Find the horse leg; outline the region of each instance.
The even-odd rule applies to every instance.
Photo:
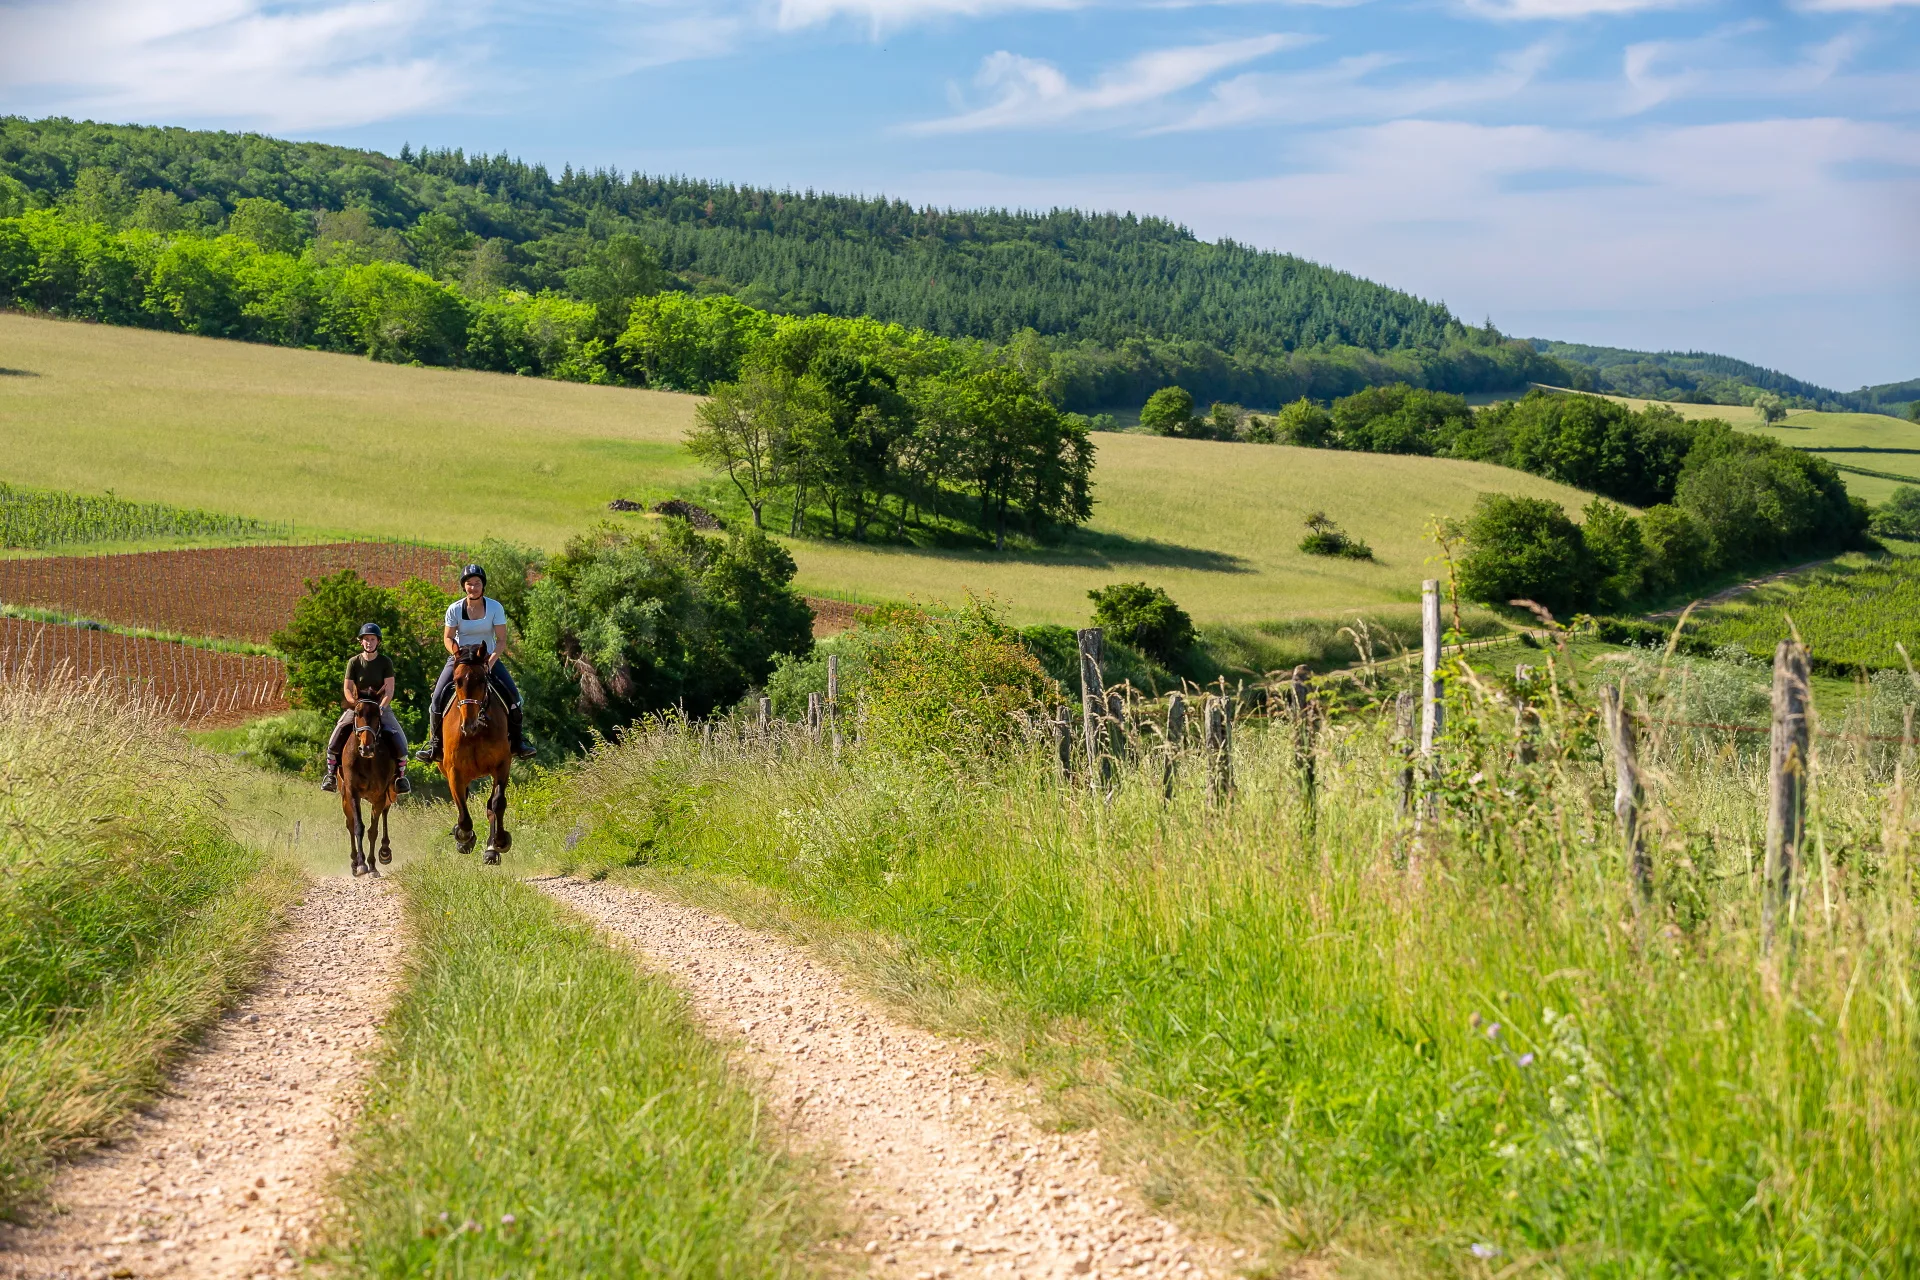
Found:
[[[456,843],[457,850],[462,854],[472,853],[475,842],[475,835],[472,817],[469,808],[466,780],[459,780],[464,784],[454,787],[453,792],[457,813],[457,821],[452,833]]]
[[[378,861],[382,864],[390,864],[392,860],[392,851],[390,841],[390,817],[392,810],[391,803],[383,808],[380,817],[380,841],[378,855]]]
[[[490,865],[498,865],[503,849],[502,837],[505,802],[505,786],[500,772],[496,771],[486,806],[489,830],[484,861]]]
[[[511,756],[506,764],[501,764],[495,775],[495,787],[489,802],[496,806],[493,837],[501,854],[510,851],[513,843],[511,834],[505,826],[505,815],[507,808],[507,796],[510,779]]]
[[[341,787],[350,840],[350,873],[357,878],[367,870],[364,854],[363,828],[359,797],[351,785],[343,779]]]

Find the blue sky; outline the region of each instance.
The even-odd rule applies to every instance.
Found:
[[[1511,333],[1635,347],[1719,350],[1841,388],[1920,375],[1920,0],[1321,0],[709,0],[297,0],[0,0],[0,111],[234,128],[397,150],[402,141],[510,153],[534,160],[888,195],[937,204],[1130,209],[1178,218],[1201,235],[1286,250],[1416,292]]]

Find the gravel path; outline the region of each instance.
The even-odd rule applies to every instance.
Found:
[[[980,1074],[980,1051],[902,1025],[850,991],[832,970],[789,943],[643,891],[575,880],[549,880],[540,886],[614,934],[636,944],[650,962],[676,977],[711,1031],[744,1041],[746,1059],[767,1080],[771,1101],[805,1141],[834,1151],[861,1227],[855,1241],[880,1277],[1206,1276],[1218,1273],[1222,1261],[1140,1207],[1123,1182],[1098,1171],[1096,1134],[1045,1134],[1025,1118],[1023,1094]]]
[[[261,983],[183,1060],[166,1093],[138,1118],[127,1138],[67,1168],[53,1187],[52,1213],[22,1229],[0,1228],[0,1278],[189,1277],[212,1280],[290,1273],[325,1207],[324,1183],[370,1062],[367,1057],[396,986],[402,953],[399,894],[384,883],[328,878],[314,881],[297,907]]]

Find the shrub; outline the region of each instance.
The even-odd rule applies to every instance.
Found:
[[[1314,555],[1370,560],[1374,557],[1371,548],[1363,542],[1349,537],[1322,511],[1315,511],[1307,517],[1305,524],[1309,532],[1299,545],[1301,552]]]
[[[1059,686],[995,609],[976,599],[960,610],[937,612],[897,606],[879,609],[866,624],[886,633],[874,647],[866,687],[865,741],[885,752],[957,756],[1006,743],[1016,735],[1016,716],[1037,707],[1059,702],[1063,695]]]
[[[789,585],[796,569],[789,553],[755,530],[720,539],[701,536],[683,521],[671,520],[637,534],[606,525],[574,540],[528,592],[522,682],[531,724],[559,749],[581,749],[595,733],[614,735],[636,718],[676,708],[700,717],[733,703],[772,674],[776,654],[804,655],[812,649],[812,612]]]
[[[327,742],[337,718],[333,711],[297,710],[284,715],[259,720],[248,726],[243,745],[238,753],[241,758],[254,766],[317,777]]]
[[[1597,575],[1596,604],[1602,609],[1616,609],[1639,595],[1646,579],[1647,555],[1641,534],[1640,523],[1623,508],[1602,498],[1595,498],[1586,509],[1582,535],[1595,561]]]
[[[1874,534],[1905,539],[1920,539],[1920,488],[1902,485],[1896,488],[1886,501],[1872,514],[1870,528]]]
[[[325,709],[341,707],[341,682],[347,661],[359,651],[358,632],[363,623],[374,622],[383,628],[382,649],[396,668],[394,710],[411,737],[424,731],[431,678],[442,665],[441,637],[445,607],[451,598],[428,582],[414,578],[397,588],[383,588],[367,583],[351,568],[328,577],[310,580],[287,628],[273,635],[272,643],[287,659],[289,699],[296,708]]]
[[[1196,421],[1194,398],[1184,388],[1173,386],[1155,391],[1146,402],[1140,413],[1140,425],[1146,430],[1158,435],[1181,437],[1192,435]]]
[[[1143,582],[1114,584],[1088,593],[1094,605],[1093,622],[1114,637],[1137,648],[1149,658],[1170,666],[1182,660],[1194,641],[1194,629],[1190,616],[1173,601],[1163,588],[1149,586]]]
[[[1580,529],[1557,504],[1548,500],[1483,493],[1467,528],[1468,551],[1459,566],[1459,589],[1468,598],[1489,603],[1505,603],[1515,599],[1531,599],[1563,618],[1591,606],[1596,582],[1596,565]]]

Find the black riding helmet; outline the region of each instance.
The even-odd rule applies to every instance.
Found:
[[[358,634],[362,636],[371,635],[378,638],[383,636],[382,628],[376,623],[372,622],[368,622],[361,627]]]
[[[467,564],[463,570],[460,579],[460,584],[463,588],[467,580],[474,577],[480,578],[484,587],[487,581],[486,570],[480,564]]]

